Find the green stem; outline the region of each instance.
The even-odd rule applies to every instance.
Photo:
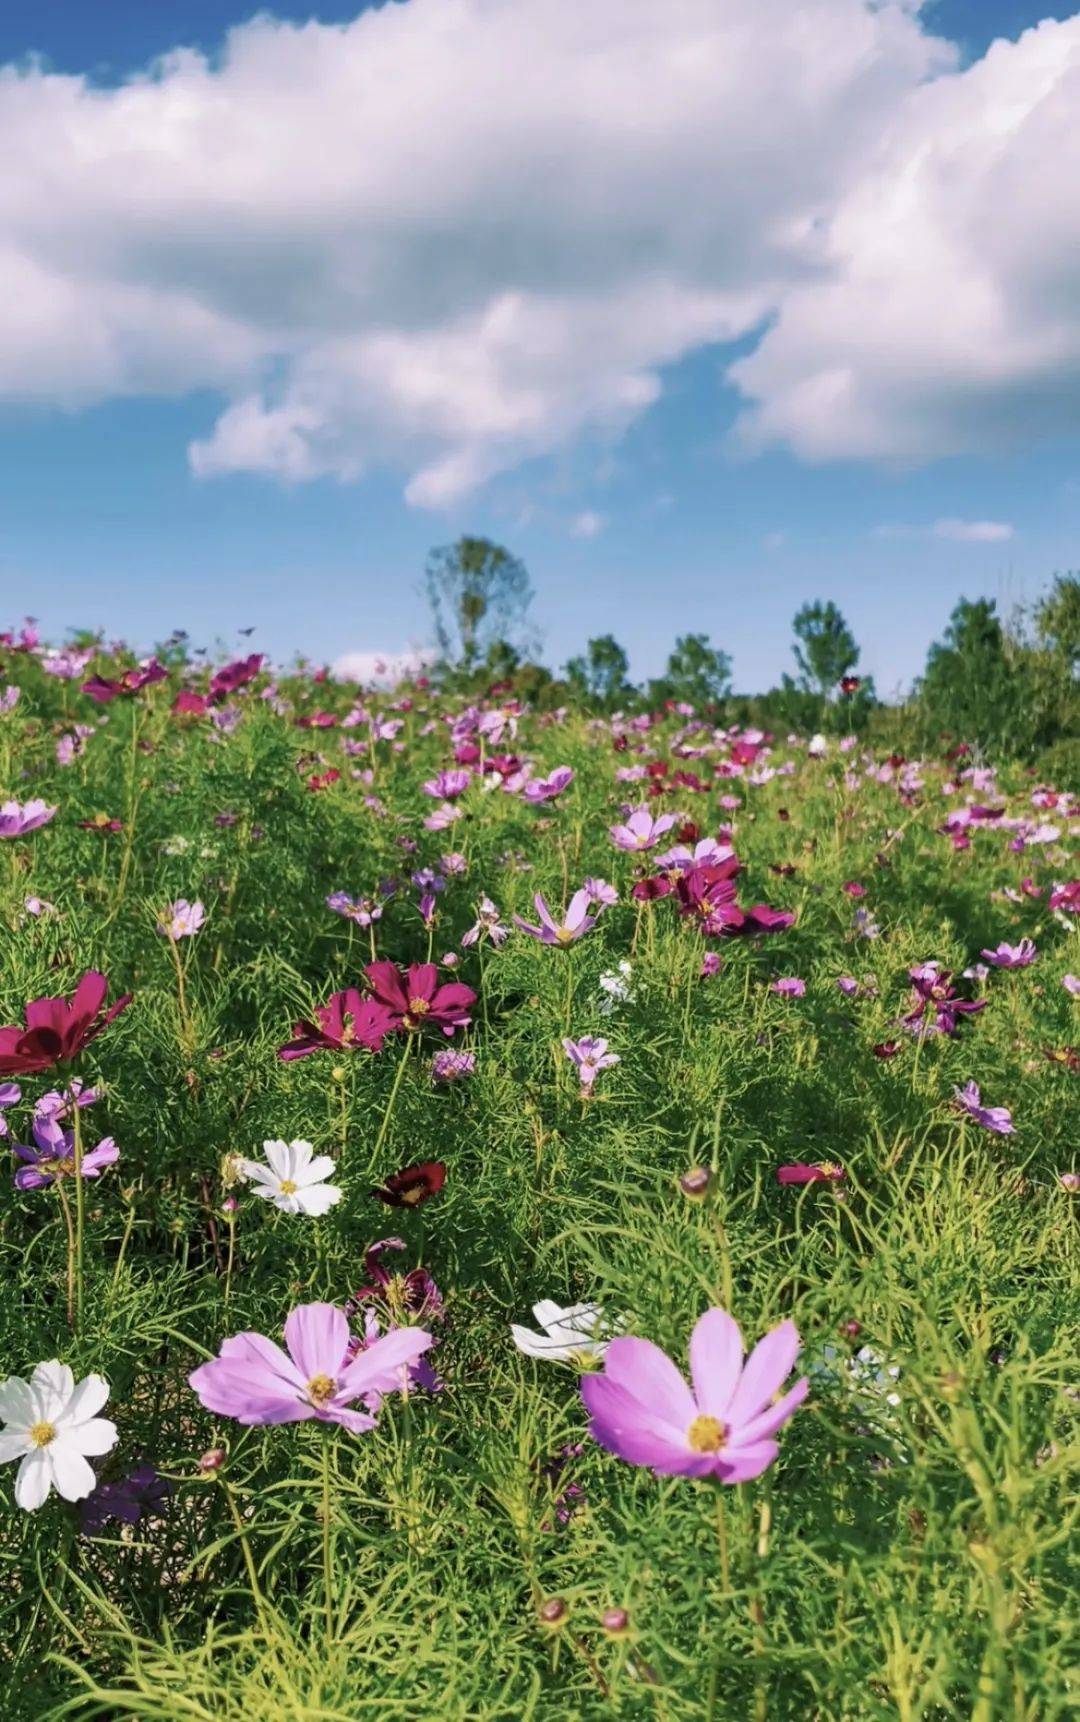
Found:
[[[70,1089],[73,1115],[73,1142],[75,1193],[75,1329],[81,1333],[83,1313],[83,1248],[85,1217],[85,1194],[82,1170],[83,1154],[81,1124],[81,1110],[73,1081]]]
[[[322,1451],[322,1546],[324,1593],[327,1640],[329,1645],[334,1639],[333,1577],[333,1557],[331,1523],[331,1469],[330,1460],[332,1436],[331,1424],[325,1424]]]
[[[722,1589],[725,1600],[730,1592],[728,1542],[723,1486],[718,1482],[714,1484],[716,1493],[717,1531]],[[718,1634],[710,1675],[706,1707],[706,1722],[714,1722],[718,1714],[719,1680],[724,1641],[722,1635]]]
[[[267,1627],[267,1604],[260,1585],[253,1555],[242,1516],[239,1511],[233,1490],[223,1475],[219,1471],[217,1480],[224,1493],[243,1554],[250,1588],[258,1615],[265,1632]]]
[[[59,1175],[55,1182],[67,1233],[67,1317],[69,1327],[74,1328],[75,1322],[75,1235],[70,1206]]]
[[[384,1142],[400,1088],[409,1054],[409,1043],[407,1042],[400,1058],[386,1109],[373,1152],[373,1161],[377,1163],[380,1151]]]

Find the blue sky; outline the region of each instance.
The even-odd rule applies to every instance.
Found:
[[[658,670],[675,633],[700,628],[734,655],[738,686],[766,685],[789,666],[790,617],[805,597],[834,597],[847,612],[882,689],[915,675],[958,595],[988,593],[1006,606],[1033,598],[1054,571],[1075,565],[1080,509],[1080,423],[1054,381],[1080,351],[1067,329],[1052,360],[1031,360],[1032,332],[1071,315],[1058,298],[1071,229],[1051,210],[1034,235],[1021,187],[1040,161],[1067,177],[1045,120],[1018,133],[1012,176],[979,145],[978,126],[994,132],[994,103],[1031,96],[1032,65],[1006,50],[974,107],[969,95],[990,42],[1071,10],[1013,0],[947,0],[924,11],[923,30],[959,44],[956,65],[931,71],[957,93],[911,115],[923,76],[896,74],[897,145],[884,184],[925,135],[949,162],[960,137],[959,205],[945,226],[970,234],[971,258],[939,257],[935,181],[913,233],[927,244],[926,276],[878,324],[861,272],[883,239],[872,223],[878,195],[849,189],[866,144],[857,69],[822,124],[839,137],[832,176],[804,193],[848,247],[836,302],[799,278],[777,290],[774,261],[733,269],[727,252],[753,253],[773,199],[786,216],[799,153],[764,165],[760,200],[719,191],[715,230],[702,241],[683,211],[670,235],[679,303],[647,298],[664,255],[664,214],[629,223],[640,164],[619,181],[610,144],[577,156],[590,199],[587,241],[556,200],[527,227],[532,167],[562,116],[541,106],[521,145],[521,181],[488,193],[472,152],[444,199],[414,212],[405,237],[368,213],[388,189],[390,208],[417,199],[417,179],[391,162],[389,188],[367,179],[318,227],[301,197],[260,208],[238,256],[202,204],[205,163],[175,188],[163,181],[163,233],[147,245],[157,167],[132,208],[127,189],[140,124],[169,126],[166,107],[105,132],[107,107],[148,61],[181,45],[217,55],[225,31],[251,14],[226,0],[180,0],[176,5],[43,3],[0,10],[0,61],[40,55],[49,70],[92,78],[102,98],[79,111],[85,137],[102,140],[86,231],[76,168],[61,152],[44,164],[38,202],[0,211],[0,243],[16,243],[53,282],[62,281],[58,329],[0,352],[0,622],[31,611],[52,631],[92,623],[146,644],[176,626],[233,644],[241,626],[274,655],[395,651],[428,636],[420,579],[426,550],[467,530],[500,538],[528,563],[545,657],[560,663],[592,633],[615,631],[642,675]],[[232,83],[164,76],[146,98],[264,102],[268,124],[281,128],[281,79],[320,123],[328,60],[300,69],[294,40],[277,35]],[[998,367],[976,354],[953,368],[962,333],[933,350],[937,319],[977,328],[987,282],[1009,310]],[[855,394],[836,415],[803,405],[814,371],[800,323],[835,354],[827,375],[854,374]],[[535,310],[493,333],[474,323],[519,277],[499,274],[504,249],[536,273]],[[986,236],[988,201],[1041,266],[1016,282]],[[341,161],[342,132],[327,118],[327,137],[305,168],[315,206]],[[409,67],[425,65],[421,0],[404,0],[417,21],[385,50]],[[374,250],[388,278],[382,298],[341,307]],[[34,140],[0,89],[0,143],[9,161]],[[193,295],[214,321],[173,344],[176,303],[164,294]],[[275,7],[278,17],[348,24],[357,6]],[[520,142],[501,113],[478,151],[495,161]],[[730,134],[691,173],[729,177]],[[51,98],[40,68],[21,87],[46,115]],[[824,25],[860,0],[814,0]],[[257,402],[237,433],[223,417],[237,401]],[[474,174],[474,203],[440,215]],[[470,417],[456,406],[473,389],[474,368],[485,380]],[[919,53],[910,19],[893,57]],[[505,192],[508,212],[493,232],[484,216]],[[394,326],[392,347],[349,344]],[[72,212],[41,217],[72,186]],[[767,43],[746,76],[769,76]],[[1063,91],[1076,62],[1061,39]],[[428,287],[428,245],[445,288]],[[750,116],[745,174],[760,142]],[[289,416],[286,454],[277,435],[279,409]],[[676,139],[671,184],[687,170]],[[481,252],[494,245],[490,296]],[[350,33],[360,71],[369,46]],[[472,475],[444,480],[445,460]],[[598,294],[599,323],[581,297]]]

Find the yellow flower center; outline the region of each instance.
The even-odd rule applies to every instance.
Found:
[[[575,941],[573,931],[566,927],[562,927],[557,930],[555,935],[557,943],[563,946],[567,946]]]
[[[281,1194],[288,1196],[294,1195],[297,1191],[298,1187],[296,1183],[289,1179],[285,1179],[280,1182],[279,1188]]]
[[[415,1017],[423,1017],[430,1011],[430,1003],[427,999],[420,997],[413,997],[409,999],[409,1014]]]
[[[699,1415],[690,1425],[687,1438],[692,1451],[698,1453],[717,1453],[724,1447],[726,1432],[725,1426],[717,1419],[709,1415]]]
[[[43,1421],[32,1426],[29,1431],[29,1438],[34,1448],[42,1448],[52,1443],[56,1437],[56,1428],[51,1422]]]
[[[427,1192],[425,1184],[417,1184],[400,1192],[400,1200],[407,1205],[416,1205],[422,1201]]]
[[[318,1374],[307,1383],[307,1391],[309,1399],[316,1407],[320,1408],[324,1407],[334,1393],[336,1385],[335,1380],[324,1374]]]

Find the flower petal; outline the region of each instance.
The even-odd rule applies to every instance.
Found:
[[[625,1389],[642,1408],[677,1431],[686,1432],[697,1413],[697,1406],[689,1387],[675,1364],[661,1349],[650,1341],[639,1338],[621,1337],[612,1341],[606,1354],[605,1373],[608,1380]]]
[[[757,1343],[746,1362],[739,1385],[728,1407],[728,1421],[736,1428],[746,1423],[764,1407],[785,1381],[794,1365],[800,1349],[800,1341],[794,1322],[787,1320],[780,1324]]]
[[[722,1308],[714,1308],[705,1312],[696,1323],[691,1338],[689,1350],[691,1373],[699,1411],[724,1421],[740,1380],[744,1353],[742,1336],[737,1322]]]

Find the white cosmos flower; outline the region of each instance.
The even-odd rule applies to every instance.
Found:
[[[600,1361],[607,1349],[608,1339],[600,1337],[602,1314],[598,1305],[591,1303],[581,1303],[562,1309],[551,1300],[544,1300],[533,1306],[533,1315],[543,1332],[539,1333],[511,1323],[511,1334],[518,1349],[526,1355],[543,1360],[580,1363]]]
[[[25,1510],[32,1511],[41,1506],[54,1486],[63,1499],[77,1501],[90,1494],[98,1481],[86,1457],[106,1454],[117,1442],[117,1429],[111,1420],[97,1416],[109,1397],[109,1383],[101,1375],[91,1374],[76,1386],[70,1368],[56,1360],[38,1364],[28,1382],[15,1376],[0,1383],[0,1417],[6,1426],[0,1434],[0,1463],[21,1459],[15,1485],[15,1500]]]
[[[301,1139],[287,1143],[281,1140],[268,1140],[262,1143],[267,1164],[244,1159],[240,1163],[242,1174],[254,1183],[254,1195],[272,1202],[281,1211],[292,1214],[302,1213],[312,1216],[323,1216],[341,1197],[341,1188],[324,1181],[334,1168],[334,1161],[327,1155],[314,1157],[312,1144]]]

